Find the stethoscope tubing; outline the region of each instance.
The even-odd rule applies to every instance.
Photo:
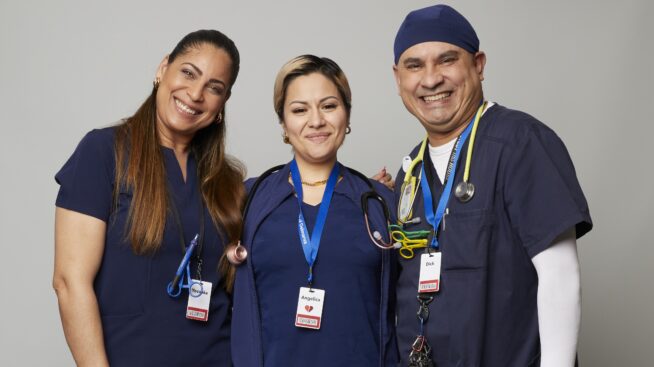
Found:
[[[382,196],[377,193],[369,179],[357,170],[347,167],[348,171],[352,174],[362,179],[371,190],[361,194],[361,203],[367,230],[372,242],[378,247],[384,249],[397,249],[400,245],[396,243],[394,245],[390,232],[390,212],[387,204]],[[388,242],[382,241],[381,234],[377,231],[371,232],[368,215],[368,200],[372,199],[379,202],[382,207],[384,217],[387,225],[389,238]],[[286,165],[278,165],[267,170],[259,176],[253,185],[248,194],[244,205],[242,217],[244,222],[248,215],[250,206],[257,192],[259,186],[265,178],[282,169]],[[241,264],[247,258],[247,250],[241,243],[242,239],[235,245],[231,245],[232,248],[227,251],[228,260],[235,265]]]
[[[401,189],[400,200],[397,207],[398,223],[401,227],[413,221],[412,214],[412,210],[422,177],[422,169],[421,169],[416,182],[415,170],[419,163],[424,164],[424,158],[428,137],[423,140],[418,153],[408,166],[406,172]],[[473,121],[473,125],[467,151],[464,172],[463,181],[458,184],[455,189],[455,196],[460,202],[465,203],[471,200],[474,195],[475,187],[469,180],[473,149],[477,130],[481,116],[486,111],[487,103],[485,100],[478,109]],[[398,240],[401,245],[399,252],[401,256],[408,259],[413,258],[415,248],[419,248],[426,247],[428,241],[424,239],[411,239],[411,234],[402,228],[401,229],[392,231],[394,241],[398,231],[402,233],[403,240]],[[409,196],[410,201],[408,211],[405,211],[406,215],[402,216],[403,208],[402,202],[405,198],[404,192],[407,186],[413,183],[412,191]]]

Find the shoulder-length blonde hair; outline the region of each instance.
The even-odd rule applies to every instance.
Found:
[[[347,79],[341,68],[332,60],[328,58],[308,54],[296,57],[286,63],[282,67],[278,73],[274,84],[273,99],[274,108],[280,123],[283,122],[284,104],[289,84],[297,77],[317,73],[321,74],[334,83],[344,104],[348,118],[349,120],[351,109],[351,90]]]

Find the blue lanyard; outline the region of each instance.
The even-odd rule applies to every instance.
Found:
[[[302,187],[302,183],[297,163],[294,158],[290,165],[291,176],[296,193],[299,206],[298,227],[299,236],[306,260],[309,266],[308,282],[311,286],[313,279],[313,266],[317,257],[321,237],[334,189],[337,182],[340,168],[338,161],[334,166],[329,176],[312,233],[310,237],[302,211],[303,194]]]
[[[444,214],[448,202],[455,177],[458,159],[463,145],[466,141],[473,127],[473,121],[471,121],[466,129],[461,134],[455,147],[451,170],[445,179],[446,181],[445,186],[439,200],[437,209],[434,215],[431,189],[426,177],[424,163],[421,169],[421,183],[426,220],[432,225],[434,232],[430,246],[435,249],[439,249],[439,244],[436,233]]]

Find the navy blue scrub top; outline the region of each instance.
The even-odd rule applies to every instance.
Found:
[[[264,366],[291,366],[309,364],[313,366],[375,366],[379,364],[379,317],[381,277],[381,252],[370,242],[360,210],[353,202],[342,196],[334,195],[327,218],[316,262],[314,266],[314,288],[326,290],[321,330],[300,329],[294,325],[300,287],[307,287],[308,266],[298,236],[298,203],[295,197],[288,197],[262,224],[252,245],[252,258],[262,323],[264,359]],[[319,206],[303,204],[303,212],[310,234],[316,219]]]
[[[208,322],[190,320],[185,318],[188,293],[185,289],[177,299],[167,295],[166,286],[172,279],[183,256],[177,225],[171,215],[167,217],[162,245],[156,254],[149,256],[135,256],[125,235],[125,225],[132,196],[131,191],[120,189],[117,206],[113,207],[112,195],[115,176],[114,127],[91,131],[84,137],[71,157],[56,175],[56,180],[60,185],[56,206],[92,216],[107,222],[107,229],[103,257],[94,285],[102,322],[106,352],[111,366],[231,366],[230,349],[230,299],[219,283],[221,278],[217,270],[224,244],[206,208],[204,212],[205,232],[202,271],[202,280],[212,282],[212,293]],[[197,183],[197,166],[192,154],[188,158],[186,183],[172,149],[162,147],[168,184],[181,218],[185,240],[190,241],[199,230],[200,198]],[[192,260],[191,267],[192,277],[195,277],[196,264]]]
[[[298,233],[299,206],[288,180],[288,164],[284,169],[263,180],[252,202],[244,230],[244,245],[249,248],[249,260],[238,268],[235,290],[234,321],[232,327],[234,363],[236,367],[271,366],[390,366],[398,364],[394,330],[394,310],[389,299],[394,293],[394,284],[390,283],[393,252],[381,250],[372,243],[367,232],[360,203],[361,190],[369,191],[364,181],[342,168],[343,178],[336,186],[327,217],[313,273],[314,277],[313,287],[326,291],[320,330],[298,328],[294,324],[300,287],[307,287],[308,265],[303,252]],[[380,223],[381,207],[370,201],[371,227],[387,235]],[[303,204],[303,212],[310,234],[315,223],[319,207]],[[374,182],[377,191],[392,205],[392,192]]]
[[[442,252],[441,288],[430,306],[430,315],[425,327],[425,334],[433,350],[433,360],[439,367],[454,366],[504,367],[509,366],[537,366],[541,363],[537,311],[537,275],[531,259],[550,246],[555,238],[566,230],[574,227],[579,238],[592,228],[588,206],[577,179],[572,162],[564,145],[551,129],[527,114],[496,105],[488,109],[480,120],[471,164],[470,179],[476,190],[473,199],[464,205],[452,195],[449,202],[449,214],[444,217],[445,229],[440,231],[439,240]],[[418,309],[417,296],[421,250],[412,260],[399,258],[400,272],[397,289],[398,343],[403,366],[407,364],[411,344],[420,330],[416,314]],[[426,152],[424,164],[435,202],[439,199],[442,186]],[[413,217],[423,217],[421,224],[407,225],[406,230],[430,229],[425,220],[422,191],[418,190],[413,209]],[[454,185],[462,181],[467,145],[459,161]],[[401,169],[396,178],[396,201],[399,197],[404,173]],[[419,145],[411,154],[412,159],[417,155]]]

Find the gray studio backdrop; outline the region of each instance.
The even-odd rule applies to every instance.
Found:
[[[0,366],[68,366],[73,364],[62,333],[55,294],[52,289],[54,202],[58,187],[52,178],[87,131],[131,114],[149,92],[157,64],[184,34],[200,28],[219,28],[235,40],[242,54],[241,72],[227,108],[229,151],[246,163],[250,176],[291,158],[272,109],[272,84],[278,68],[291,57],[309,52],[332,58],[347,72],[353,91],[352,134],[347,137],[339,159],[370,175],[385,165],[395,174],[403,157],[424,134],[416,120],[406,112],[396,92],[391,70],[393,35],[408,10],[433,4],[429,1],[222,1],[31,1],[0,0],[0,18],[1,194],[0,215]],[[579,350],[583,366],[647,366],[653,349],[654,305],[651,282],[654,248],[650,239],[652,212],[652,107],[654,103],[652,61],[653,9],[650,1],[513,1],[451,1],[475,26],[488,57],[484,86],[487,98],[526,111],[550,125],[567,145],[589,203],[596,229],[578,242],[583,274],[583,316]]]

